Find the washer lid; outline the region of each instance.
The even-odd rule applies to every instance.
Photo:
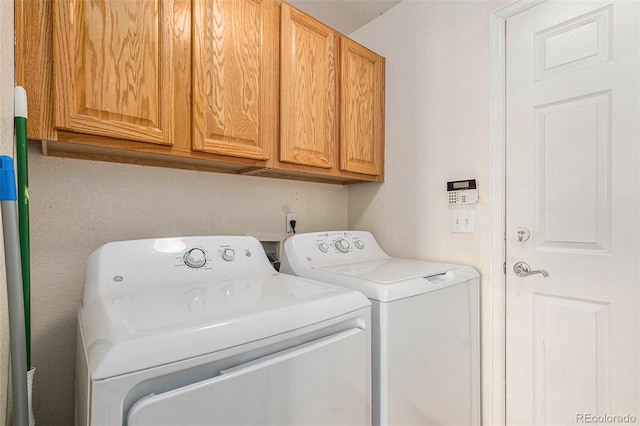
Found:
[[[92,379],[97,380],[133,372],[213,352],[265,338],[313,324],[367,307],[371,304],[363,295],[351,290],[278,273],[271,275],[217,282],[207,282],[185,285],[163,286],[157,290],[146,288],[134,293],[130,292],[97,299],[80,309],[79,316]]]
[[[340,264],[315,266],[307,270],[304,276],[338,285],[342,285],[361,292],[369,298],[383,302],[388,302],[414,296],[473,279],[478,277],[478,273],[472,267],[407,259],[393,258],[388,257],[368,261]]]
[[[446,273],[449,270],[456,267],[456,265],[437,263],[407,259],[391,258],[383,258],[374,260],[337,265],[329,265],[317,266],[312,269],[355,277],[384,284],[389,284],[414,278],[422,278]]]

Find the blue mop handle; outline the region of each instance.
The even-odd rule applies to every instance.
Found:
[[[17,210],[17,195],[13,159],[7,156],[0,156],[0,204],[2,212],[2,221],[4,236],[4,242],[10,336],[13,397],[13,406],[14,426],[28,426],[29,422],[26,350],[26,343],[24,321],[24,310],[22,280],[19,230]]]

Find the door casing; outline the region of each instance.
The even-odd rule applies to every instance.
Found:
[[[489,360],[483,363],[485,382],[483,400],[483,424],[506,425],[506,286],[505,263],[506,201],[505,197],[506,183],[506,95],[505,91],[506,81],[506,25],[509,18],[547,0],[518,0],[492,12],[490,19],[490,41],[491,119],[490,128],[491,170],[491,209],[490,290],[490,298],[483,303],[483,308],[488,310],[491,321],[489,329],[484,331],[490,331],[490,339],[483,339],[483,345],[488,345]]]

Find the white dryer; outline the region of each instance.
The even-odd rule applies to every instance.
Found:
[[[107,243],[92,254],[87,263],[83,302],[79,310],[76,379],[76,425],[303,425],[366,425],[371,423],[370,382],[370,303],[362,294],[347,289],[279,273],[273,270],[258,240],[251,237],[187,237]]]
[[[360,291],[372,301],[373,425],[404,425],[480,425],[479,284],[479,274],[471,267],[389,257],[369,232],[351,231],[298,234],[286,239],[284,246],[284,256],[281,266],[282,272],[339,285]]]

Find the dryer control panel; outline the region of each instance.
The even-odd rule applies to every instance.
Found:
[[[221,280],[238,280],[246,277],[269,276],[275,273],[265,254],[263,247],[257,239],[247,236],[206,236],[202,237],[167,238],[114,242],[106,244],[95,251],[88,259],[84,293],[84,303],[107,294],[120,294],[140,288],[152,287],[157,289],[178,284],[185,286],[199,282]]]

